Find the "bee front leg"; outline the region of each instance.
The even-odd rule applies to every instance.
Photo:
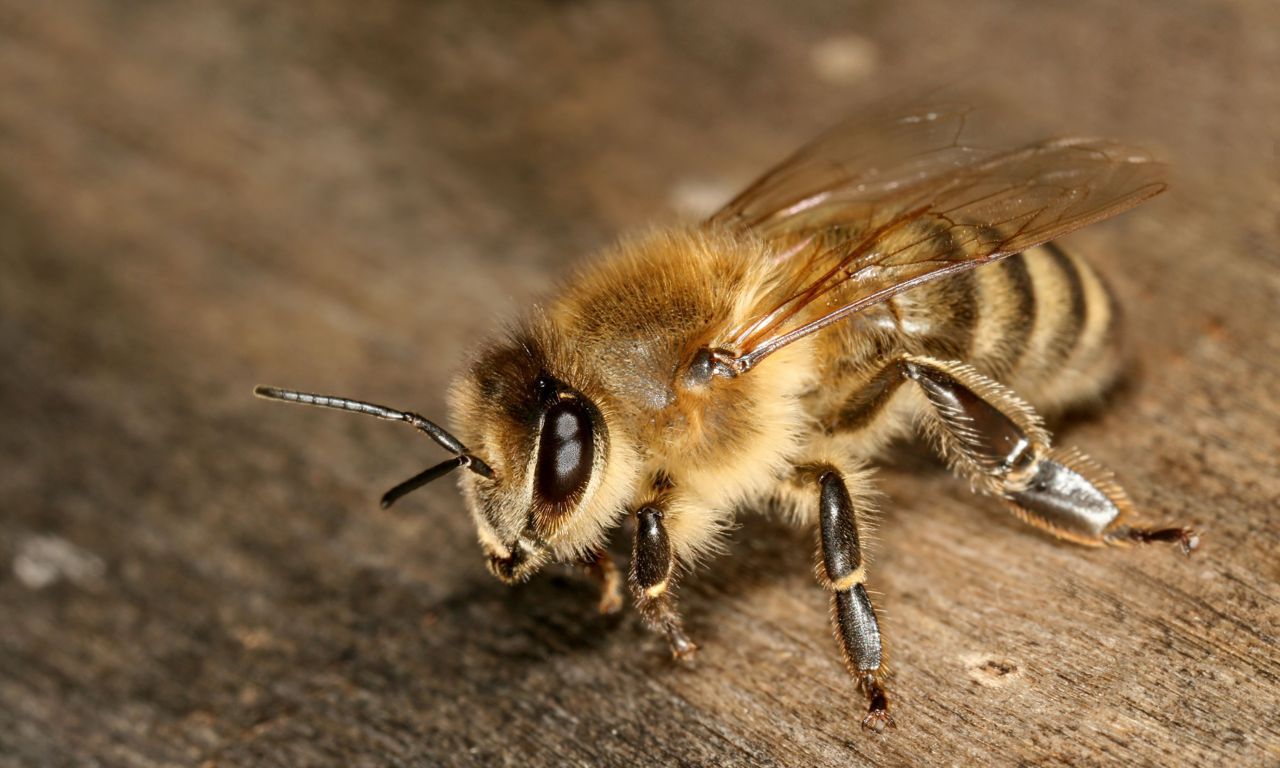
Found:
[[[623,606],[623,599],[620,573],[610,554],[601,548],[583,557],[577,564],[600,586],[601,594],[597,607],[600,614],[609,615],[619,612]]]
[[[819,576],[823,586],[832,593],[832,619],[836,636],[848,670],[868,699],[869,709],[861,724],[877,733],[896,724],[889,713],[888,698],[882,684],[882,642],[877,619],[865,587],[866,571],[855,508],[843,476],[834,467],[818,468],[819,502],[819,525],[821,556]]]
[[[690,659],[699,648],[684,633],[680,617],[676,609],[671,587],[674,578],[675,564],[664,520],[664,512],[659,506],[647,505],[636,511],[636,534],[629,580],[638,609],[646,624],[654,630],[664,632],[668,639],[673,657],[677,659]]]
[[[1106,470],[1079,451],[1051,449],[1049,437],[1030,405],[1006,388],[982,376],[966,365],[908,356],[900,363],[903,375],[920,386],[933,409],[935,439],[954,470],[969,477],[978,487],[1004,500],[1018,517],[1059,537],[1089,545],[1124,545],[1157,541],[1177,543],[1188,554],[1198,546],[1198,534],[1190,527],[1145,528],[1128,524],[1133,509],[1127,495]]]

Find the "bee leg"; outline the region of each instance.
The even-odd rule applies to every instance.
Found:
[[[819,468],[819,526],[821,553],[819,576],[824,587],[832,593],[832,622],[847,667],[868,699],[869,709],[861,724],[866,728],[878,732],[896,725],[889,713],[888,697],[881,683],[882,645],[877,619],[864,585],[866,572],[859,535],[856,511],[843,476],[830,466]]]
[[[937,416],[931,428],[942,452],[955,471],[970,478],[977,487],[1002,499],[1018,517],[1059,537],[1088,545],[1123,545],[1159,541],[1177,543],[1186,554],[1198,547],[1199,535],[1189,527],[1147,528],[1131,526],[1126,520],[1132,515],[1132,504],[1109,472],[1079,451],[1051,449],[1049,436],[1029,404],[1006,388],[982,376],[966,365],[908,356],[899,363],[904,376],[920,385]]]
[[[610,615],[619,612],[623,606],[623,599],[620,573],[612,558],[606,550],[598,549],[584,556],[578,563],[592,579],[599,584],[601,592],[598,609],[601,614]]]
[[[636,512],[637,528],[629,580],[638,609],[649,628],[666,633],[674,659],[690,659],[699,648],[684,634],[681,620],[676,608],[671,589],[674,572],[674,560],[664,521],[663,509],[648,504]]]

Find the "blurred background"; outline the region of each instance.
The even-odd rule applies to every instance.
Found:
[[[964,763],[1280,764],[1277,563],[1280,259],[1280,7],[1271,2],[654,2],[106,2],[2,0],[0,14],[0,764],[13,765],[792,765]],[[1137,501],[1162,519],[1200,521],[1206,550],[1188,563],[1166,551],[1082,552],[1026,530],[925,462],[890,471],[873,575],[892,655],[899,731],[879,739],[858,732],[859,698],[841,671],[810,569],[811,534],[752,519],[681,597],[703,654],[692,668],[675,668],[632,617],[595,617],[591,586],[564,570],[509,591],[487,576],[458,493],[441,483],[388,513],[377,510],[377,493],[439,458],[427,440],[371,420],[264,405],[248,395],[258,382],[347,394],[443,417],[448,378],[487,332],[550,287],[563,268],[636,226],[696,220],[811,135],[868,104],[946,86],[986,94],[996,119],[1034,132],[1110,135],[1148,145],[1173,165],[1173,190],[1129,215],[1071,236],[1110,279],[1125,306],[1137,373],[1105,413],[1068,425],[1069,439],[1117,470]]]

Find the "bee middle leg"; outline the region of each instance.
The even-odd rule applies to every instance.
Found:
[[[844,477],[838,469],[828,465],[820,465],[802,474],[816,477],[818,488],[818,508],[820,551],[819,580],[831,594],[831,612],[835,633],[848,669],[868,700],[868,711],[862,722],[865,728],[878,732],[896,725],[889,713],[888,697],[882,683],[883,652],[880,631],[875,612],[865,588],[866,572],[856,510]]]
[[[699,648],[685,634],[671,589],[675,573],[675,563],[661,507],[657,505],[645,505],[636,512],[636,534],[629,580],[638,610],[648,627],[666,634],[673,657],[677,659],[690,659]]]
[[[1189,527],[1145,528],[1129,524],[1132,506],[1124,492],[1107,471],[1079,451],[1051,449],[1050,439],[1030,405],[1014,393],[963,364],[906,355],[894,364],[904,380],[913,381],[922,389],[935,417],[929,427],[945,458],[957,472],[970,478],[978,487],[1002,499],[1018,517],[1061,538],[1088,545],[1121,545],[1160,541],[1178,543],[1186,554],[1198,545],[1198,535]]]

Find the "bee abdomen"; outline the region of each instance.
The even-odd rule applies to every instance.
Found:
[[[1095,270],[1082,259],[1051,242],[975,271],[978,322],[968,361],[978,369],[1016,389],[1041,410],[1055,410],[1096,397],[1113,379],[1120,363],[1115,334],[1116,309],[1112,296]]]
[[[898,400],[900,377],[885,366],[896,353],[907,353],[968,363],[980,372],[1012,388],[1037,408],[1048,413],[1096,398],[1112,382],[1121,362],[1116,342],[1116,304],[1099,275],[1083,260],[1050,243],[968,272],[916,288],[886,302],[879,326],[889,332],[882,342],[872,343],[851,329],[843,342],[844,365],[834,369],[849,371],[834,393],[819,397],[817,408],[835,431],[893,434],[902,423]]]

